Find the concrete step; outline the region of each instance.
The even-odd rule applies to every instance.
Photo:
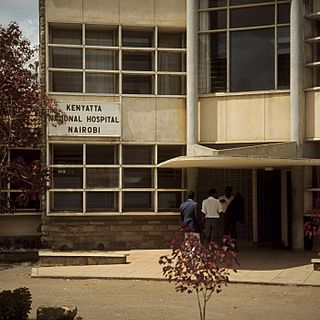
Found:
[[[46,250],[39,250],[39,264],[42,266],[54,266],[61,265],[59,266],[96,265],[122,264],[127,264],[127,257],[129,253],[121,251],[122,252],[112,251],[57,251],[45,249]]]

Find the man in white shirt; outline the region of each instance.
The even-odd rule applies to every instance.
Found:
[[[220,226],[220,215],[223,211],[222,206],[219,200],[215,198],[216,193],[216,189],[213,188],[208,191],[208,198],[202,201],[202,207],[201,211],[204,213],[205,217],[204,229],[205,233],[205,242],[207,243],[211,241],[219,241],[219,235],[221,227]]]

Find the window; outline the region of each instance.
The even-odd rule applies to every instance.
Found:
[[[165,169],[157,168],[157,164],[168,159],[185,154],[185,145],[144,145],[92,143],[53,143],[49,145],[51,181],[48,197],[49,204],[48,213],[60,213],[91,214],[112,213],[136,211],[158,212],[171,211],[178,211],[185,188],[185,175],[183,169]]]
[[[146,95],[186,95],[186,43],[184,30],[175,30],[163,28],[140,28],[134,29],[126,27],[96,25],[64,24],[53,23],[49,25],[48,64],[48,79],[50,92],[59,93],[79,93],[113,95],[123,94]]]
[[[289,30],[290,24],[290,1],[281,1],[249,0],[210,1],[200,0],[199,43],[199,70],[201,77],[199,77],[199,88],[201,93],[230,92],[284,89],[289,89],[290,74],[290,34]]]

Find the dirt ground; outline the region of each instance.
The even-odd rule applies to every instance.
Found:
[[[58,279],[34,279],[30,277],[32,264],[28,263],[11,265],[0,265],[0,291],[6,289],[13,289],[24,286],[29,288],[33,298],[32,311],[29,319],[36,319],[36,309],[41,305],[58,305],[77,306],[79,315],[85,320],[198,320],[199,318],[197,303],[195,294],[176,293],[172,284],[160,281],[106,280],[80,280]],[[230,284],[228,287],[224,287],[221,293],[214,295],[208,303],[207,320],[227,320],[231,319],[244,320],[307,320],[320,319],[320,287],[275,286],[265,285]]]

